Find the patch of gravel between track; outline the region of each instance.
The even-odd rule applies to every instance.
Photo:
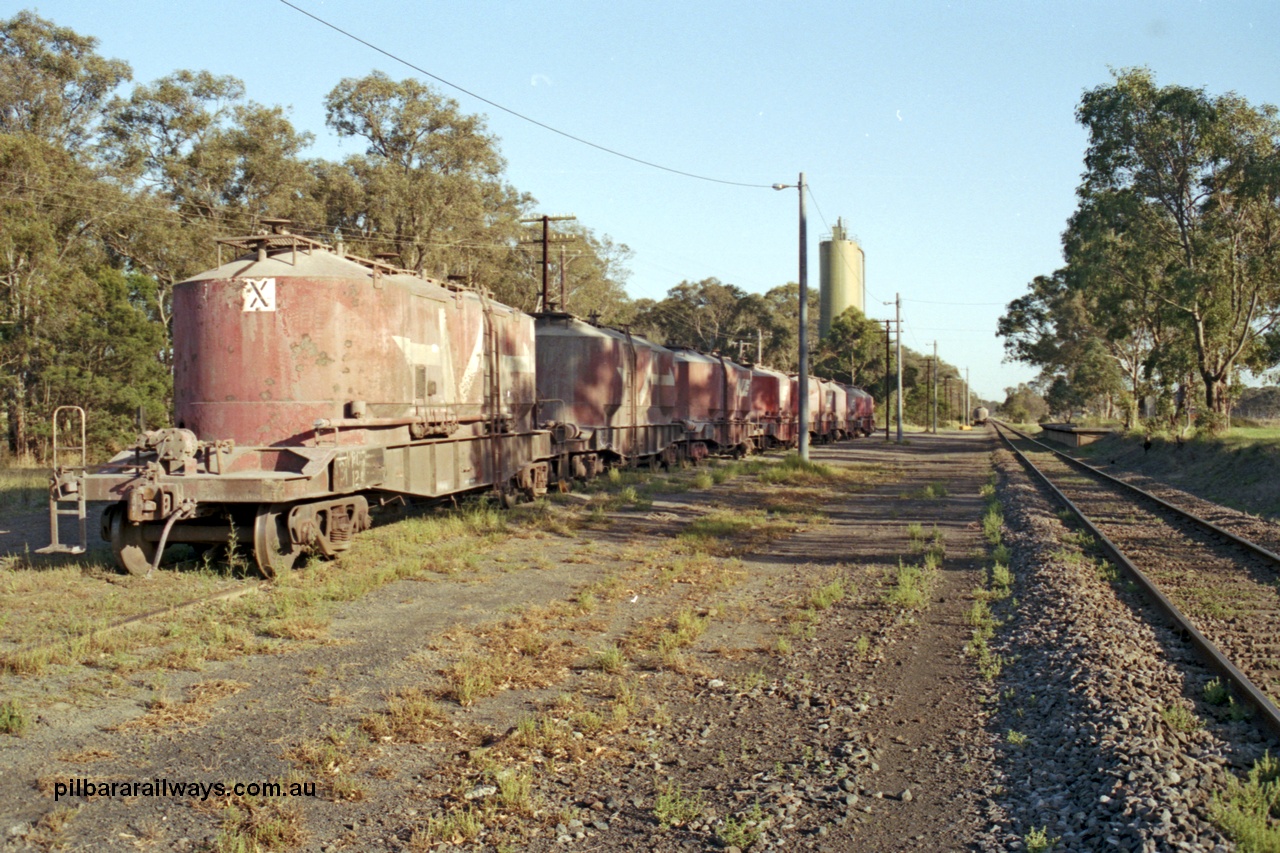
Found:
[[[1203,686],[1213,677],[1199,664],[1192,647],[1156,618],[1126,582],[1106,580],[1092,559],[1072,559],[1061,543],[1067,531],[1044,492],[1032,484],[1012,455],[1001,450],[997,458],[998,486],[1016,580],[992,648],[1006,661],[988,700],[997,706],[987,726],[998,739],[997,776],[987,791],[986,813],[991,823],[980,841],[986,850],[1023,849],[1027,834],[1038,829],[1064,849],[1171,850],[1230,850],[1233,845],[1207,820],[1211,792],[1222,788],[1230,771],[1243,772],[1267,749],[1276,752],[1277,744],[1250,723],[1222,718],[1203,699]],[[1172,707],[1194,712],[1204,726],[1186,732],[1165,719]]]

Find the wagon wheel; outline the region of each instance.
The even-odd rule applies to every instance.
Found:
[[[144,576],[151,571],[156,552],[156,543],[143,539],[142,526],[128,522],[123,504],[116,504],[105,511],[110,544],[118,566],[131,575]]]
[[[263,504],[258,507],[254,522],[253,548],[256,567],[264,578],[270,579],[293,568],[304,554],[302,546],[294,543],[288,528],[289,504]]]

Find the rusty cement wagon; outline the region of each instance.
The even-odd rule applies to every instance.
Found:
[[[646,464],[653,466],[672,464],[687,454],[686,429],[675,417],[677,404],[675,356],[672,351],[626,331],[596,326],[565,313],[547,313],[536,316],[538,421],[556,436],[556,479],[585,479],[599,474],[606,466]]]
[[[102,466],[57,470],[50,495],[54,550],[83,550],[85,543],[68,548],[57,539],[58,505],[76,501],[82,521],[86,502],[106,502],[101,531],[122,568],[137,575],[153,569],[167,543],[185,542],[200,547],[237,542],[250,546],[258,568],[267,577],[292,566],[307,551],[331,556],[349,546],[352,536],[369,525],[369,503],[405,497],[435,499],[486,488],[508,501],[546,491],[553,435],[535,427],[534,318],[490,300],[482,293],[423,278],[383,263],[350,256],[276,227],[276,233],[220,240],[240,257],[179,284],[174,293],[174,427],[146,433],[129,449]]]

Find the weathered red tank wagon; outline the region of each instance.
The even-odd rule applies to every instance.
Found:
[[[849,395],[850,407],[850,435],[862,434],[870,436],[874,429],[874,398],[870,394],[855,386],[846,386]]]
[[[675,418],[677,405],[675,357],[672,351],[624,331],[595,326],[567,314],[551,313],[536,317],[536,365],[540,424],[554,433],[563,475],[585,478],[599,473],[606,464],[639,461],[670,463],[676,461],[678,445],[684,437],[684,427]]]
[[[809,406],[808,411],[810,440],[822,441],[825,430],[824,424],[827,417],[827,411],[824,407],[826,397],[821,387],[821,380],[814,376],[809,375],[807,385]],[[799,403],[800,399],[799,382],[799,374],[791,374],[790,378],[797,435],[799,430]]]
[[[264,576],[293,565],[307,550],[333,556],[369,523],[367,492],[435,498],[488,487],[507,497],[546,491],[552,436],[533,427],[536,400],[533,318],[470,292],[378,263],[340,254],[315,241],[282,232],[218,242],[247,254],[177,285],[174,296],[175,427],[145,434],[137,445],[96,470],[64,472],[53,488],[55,499],[79,492],[89,501],[106,501],[103,530],[121,566],[132,573],[149,572],[166,542],[227,543],[227,515],[251,546]]]
[[[791,379],[784,373],[757,365],[752,368],[751,384],[752,400],[753,440],[759,450],[793,446],[797,439],[796,425],[797,421]]]
[[[831,402],[830,419],[830,440],[842,440],[851,434],[848,426],[849,398],[845,386],[835,381],[823,384],[828,386]]]
[[[688,434],[688,452],[691,458],[699,459],[711,452],[742,453],[749,449],[750,427],[749,420],[751,397],[749,370],[721,357],[707,355],[688,348],[673,348],[676,370],[676,418],[684,424]]]

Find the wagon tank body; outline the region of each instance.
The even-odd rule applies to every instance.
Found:
[[[673,348],[675,361],[676,401],[675,417],[688,429],[689,455],[696,460],[711,451],[740,453],[749,449],[750,429],[749,419],[751,398],[749,370],[722,357],[707,355],[688,348]]]
[[[534,426],[534,319],[469,290],[452,288],[382,264],[332,252],[322,244],[286,232],[218,241],[249,254],[178,284],[174,297],[175,428],[143,434],[137,445],[99,468],[58,473],[53,489],[54,502],[79,492],[87,501],[108,501],[102,529],[122,567],[134,574],[150,570],[165,542],[226,543],[234,528],[249,536],[260,572],[269,576],[294,564],[308,549],[331,556],[369,523],[367,494],[388,493],[433,499],[482,488],[533,495],[546,489],[552,436]]]
[[[973,423],[978,425],[985,424],[991,415],[987,407],[980,406],[975,408],[973,411],[972,418]]]
[[[751,379],[752,407],[752,418],[757,427],[754,439],[758,447],[762,449],[793,445],[796,440],[794,397],[790,378],[784,373],[757,365],[752,368]]]
[[[596,475],[607,462],[642,460],[675,462],[676,448],[685,436],[684,426],[675,419],[677,405],[675,356],[670,350],[624,331],[593,325],[565,313],[539,314],[536,321],[536,349],[538,421],[556,434],[558,454],[569,475],[582,478]]]
[[[831,413],[829,419],[830,425],[829,430],[832,440],[840,440],[851,434],[849,428],[849,397],[846,387],[839,383],[832,381],[827,383],[831,401]]]
[[[874,415],[874,399],[870,394],[855,386],[847,385],[846,390],[849,396],[850,424],[850,434],[855,436],[860,433],[864,435],[871,435]]]

